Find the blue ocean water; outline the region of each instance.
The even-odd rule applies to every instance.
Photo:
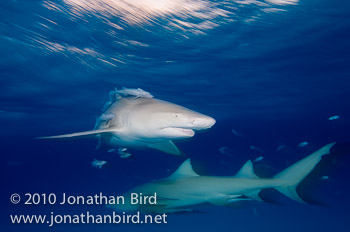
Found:
[[[10,203],[10,195],[14,193],[66,193],[74,195],[91,195],[101,192],[107,195],[120,194],[138,185],[170,175],[185,159],[168,155],[151,149],[131,150],[133,158],[123,159],[102,149],[96,150],[97,141],[93,139],[58,141],[35,140],[34,137],[91,130],[108,97],[108,93],[116,87],[142,88],[160,99],[166,100],[214,117],[217,122],[214,127],[188,140],[175,142],[179,148],[192,159],[194,170],[202,175],[233,176],[247,160],[262,156],[263,160],[254,162],[256,171],[266,176],[271,176],[331,141],[349,141],[350,121],[350,43],[350,5],[348,1],[330,0],[271,0],[267,1],[165,0],[161,1],[73,0],[52,1],[48,0],[7,0],[0,3],[0,119],[2,187],[1,196],[2,204],[1,217],[2,231],[139,231],[143,230],[162,231],[293,231],[349,231],[349,156],[338,157],[326,166],[305,188],[311,198],[324,204],[299,204],[277,193],[271,193],[279,204],[252,202],[233,208],[221,207],[208,204],[196,207],[196,213],[168,214],[168,224],[129,225],[63,224],[51,226],[36,224],[11,224],[9,214],[77,213],[88,210],[101,214],[111,212],[103,206],[15,205]],[[92,168],[91,163],[95,158],[109,163],[101,169]],[[298,148],[299,143],[307,141],[308,145]],[[335,115],[340,117],[335,120],[328,119]]]

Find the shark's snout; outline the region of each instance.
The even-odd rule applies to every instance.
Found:
[[[203,117],[193,119],[192,123],[194,127],[192,128],[195,129],[199,130],[202,129],[207,129],[212,127],[216,122],[216,120],[214,118],[207,116]]]

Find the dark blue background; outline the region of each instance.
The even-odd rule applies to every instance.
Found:
[[[237,9],[225,8],[223,2],[217,0],[218,7],[234,13],[227,17],[210,19],[218,25],[212,29],[201,29],[196,33],[169,26],[172,18],[168,16],[138,25],[130,25],[119,18],[93,14],[75,15],[70,13],[71,8],[62,1],[56,1],[61,11],[48,10],[44,1],[9,0],[0,2],[0,120],[2,187],[1,200],[2,204],[1,217],[3,231],[137,231],[145,230],[160,231],[194,230],[209,231],[349,231],[349,157],[338,157],[306,188],[316,200],[327,204],[322,206],[300,204],[275,194],[281,204],[252,203],[234,209],[209,205],[198,206],[200,213],[168,215],[168,225],[59,225],[50,229],[45,225],[10,225],[8,215],[12,213],[46,213],[52,211],[63,213],[73,213],[88,210],[98,213],[109,212],[102,206],[82,206],[62,207],[10,205],[9,194],[31,192],[50,192],[88,195],[102,192],[106,195],[116,195],[140,184],[170,175],[185,158],[174,157],[152,150],[132,150],[134,159],[121,159],[103,149],[95,150],[96,140],[50,141],[34,140],[36,136],[53,135],[93,129],[95,120],[108,97],[109,91],[116,87],[142,88],[160,99],[171,101],[214,117],[218,122],[211,130],[197,134],[193,139],[176,142],[181,150],[193,160],[194,169],[200,174],[226,176],[235,174],[246,160],[264,156],[263,160],[255,163],[257,171],[268,177],[329,142],[349,140],[350,120],[350,44],[350,4],[345,1],[302,1],[295,5],[270,5],[285,10],[269,13],[262,11],[262,6],[252,4],[246,5],[230,2],[224,3]],[[91,161],[95,158],[108,161],[108,165],[100,170],[91,167]],[[107,19],[122,26],[124,30],[114,30],[105,23]],[[202,20],[194,17],[182,20],[196,24]],[[308,141],[309,145],[303,148],[296,147],[302,141]],[[340,119],[333,121],[327,120],[331,115],[339,115]],[[276,148],[283,143],[288,146],[277,153]],[[226,146],[229,155],[222,154],[219,149]],[[250,146],[261,148],[263,152],[251,151]],[[328,180],[319,180],[320,175],[330,176]],[[232,129],[243,134],[239,137],[232,133]],[[111,57],[118,58],[121,62],[112,63]]]

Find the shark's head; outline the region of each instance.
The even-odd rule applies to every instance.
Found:
[[[207,129],[213,126],[217,122],[213,118],[178,105],[163,101],[152,99],[148,99],[150,102],[147,104],[143,104],[138,110],[139,112],[143,111],[141,115],[142,115],[142,119],[134,121],[142,122],[142,127],[138,125],[138,127],[143,129],[143,133],[147,134],[147,137],[152,137],[157,138],[157,137],[173,139],[182,138],[188,138],[194,136],[195,133],[194,130],[200,130]]]
[[[193,111],[188,110],[188,111],[163,112],[158,112],[159,118],[158,126],[159,132],[163,137],[167,137],[172,139],[179,138],[186,138],[194,136],[195,133],[194,130],[200,130],[207,129],[213,126],[216,121],[211,117]]]

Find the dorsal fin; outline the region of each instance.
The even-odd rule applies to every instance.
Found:
[[[258,178],[258,177],[254,172],[253,168],[253,164],[251,160],[248,160],[242,167],[235,176],[235,177],[250,178]]]
[[[200,176],[196,173],[195,173],[192,167],[190,159],[185,160],[180,166],[172,175],[167,178],[170,179],[175,179],[184,178]]]

